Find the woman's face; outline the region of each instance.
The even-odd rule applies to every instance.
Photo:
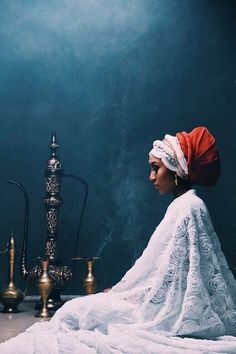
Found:
[[[174,173],[167,169],[165,165],[163,164],[161,159],[155,157],[151,154],[149,157],[149,163],[151,167],[151,170],[149,178],[151,182],[153,182],[154,186],[159,192],[160,194],[164,194],[169,193],[174,191],[175,187],[174,177]]]

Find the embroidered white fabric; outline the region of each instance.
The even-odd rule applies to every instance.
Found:
[[[170,170],[176,172],[178,176],[184,179],[186,179],[188,175],[188,171],[187,162],[186,158],[185,158],[177,137],[166,134],[163,140],[157,140],[153,142],[153,148],[150,152],[150,155],[151,154],[157,158],[160,158],[166,167]]]
[[[115,354],[121,353],[126,354],[136,353],[149,354],[164,354],[229,353],[236,353],[236,282],[230,270],[211,222],[210,216],[204,203],[196,194],[194,190],[190,190],[173,201],[168,208],[164,218],[155,231],[142,255],[125,275],[121,281],[108,293],[101,293],[80,298],[69,301],[60,309],[56,313],[49,323],[37,323],[18,336],[0,345],[0,354],[15,354],[17,349],[17,354],[43,354],[47,353],[56,354],[60,353],[69,354],[88,354],[92,353]]]

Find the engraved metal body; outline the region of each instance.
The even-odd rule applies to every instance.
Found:
[[[61,290],[67,286],[72,276],[72,272],[69,266],[63,265],[62,261],[58,258],[57,249],[57,233],[59,209],[63,203],[63,201],[60,195],[62,177],[69,177],[83,184],[85,191],[84,199],[79,219],[76,235],[76,242],[74,255],[77,256],[78,240],[88,195],[88,186],[86,181],[79,176],[64,172],[62,166],[61,162],[56,153],[58,146],[56,139],[56,134],[53,130],[50,145],[51,155],[47,162],[45,172],[45,183],[46,195],[43,200],[43,203],[46,209],[47,227],[46,243],[45,252],[43,258],[49,261],[48,271],[53,283],[53,290],[49,296],[47,308],[54,310],[57,310],[63,303],[60,296]],[[40,277],[42,272],[41,267],[39,264],[28,270],[27,263],[28,234],[29,222],[29,200],[28,195],[23,185],[16,181],[8,180],[8,183],[14,184],[20,189],[24,196],[25,204],[24,235],[23,239],[22,252],[20,266],[20,273],[23,279],[28,279],[36,283]],[[36,304],[36,309],[40,309],[42,306],[42,301]]]
[[[57,249],[57,237],[58,217],[60,206],[64,203],[60,195],[62,173],[63,173],[61,161],[56,155],[56,151],[59,145],[57,144],[55,131],[52,132],[51,142],[49,146],[51,150],[51,155],[47,162],[45,173],[45,183],[46,195],[43,201],[44,206],[46,207],[47,229],[45,257],[49,262],[48,272],[54,283],[54,288],[48,299],[48,309],[57,310],[63,303],[60,296],[60,291],[66,287],[72,276],[72,272],[69,266],[63,265],[61,260],[58,258]],[[35,266],[30,275],[31,279],[35,280],[40,276],[41,270],[41,266]]]
[[[46,246],[44,258],[49,261],[48,271],[52,280],[54,285],[53,290],[48,299],[48,309],[57,310],[63,303],[60,296],[61,290],[67,286],[72,276],[72,272],[69,266],[63,265],[62,261],[58,258],[57,249],[57,230],[59,209],[63,202],[62,198],[60,197],[61,179],[63,171],[61,162],[57,156],[56,151],[58,147],[56,140],[56,134],[54,130],[52,133],[51,142],[49,146],[51,150],[51,155],[47,162],[45,173],[45,183],[46,195],[43,200],[43,203],[46,208],[47,227]],[[24,188],[20,183],[13,181],[7,181],[18,186],[24,194],[25,200],[25,214],[24,233],[22,253],[20,269],[23,279],[28,279],[37,282],[42,273],[40,264],[36,265],[32,270],[27,270],[27,256],[28,234],[29,210],[29,203],[28,196]],[[35,305],[37,309],[42,308],[42,302]]]

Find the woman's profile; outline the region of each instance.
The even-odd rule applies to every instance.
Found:
[[[215,139],[206,127],[197,127],[189,133],[184,132],[178,133],[174,136],[166,135],[164,139],[155,141],[149,154],[150,180],[160,194],[172,193],[174,198],[169,206],[163,219],[154,232],[144,252],[122,279],[108,293],[100,293],[68,301],[54,316],[49,323],[35,324],[24,333],[0,346],[0,353],[15,353],[14,348],[19,348],[18,353],[44,353],[51,349],[50,353],[123,353],[127,354],[132,353],[236,353],[236,282],[229,268],[205,204],[197,195],[193,187],[196,184],[209,187],[215,185],[220,175],[220,161]]]

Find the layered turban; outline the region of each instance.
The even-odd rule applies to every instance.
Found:
[[[220,174],[220,164],[219,153],[217,148],[215,139],[206,127],[198,127],[187,133],[184,131],[176,134],[176,136],[166,135],[163,140],[156,140],[153,144],[153,149],[149,152],[158,159],[159,157],[167,168],[177,173],[177,175],[183,179],[187,179],[193,184],[197,184],[205,186],[212,186],[216,184]]]

